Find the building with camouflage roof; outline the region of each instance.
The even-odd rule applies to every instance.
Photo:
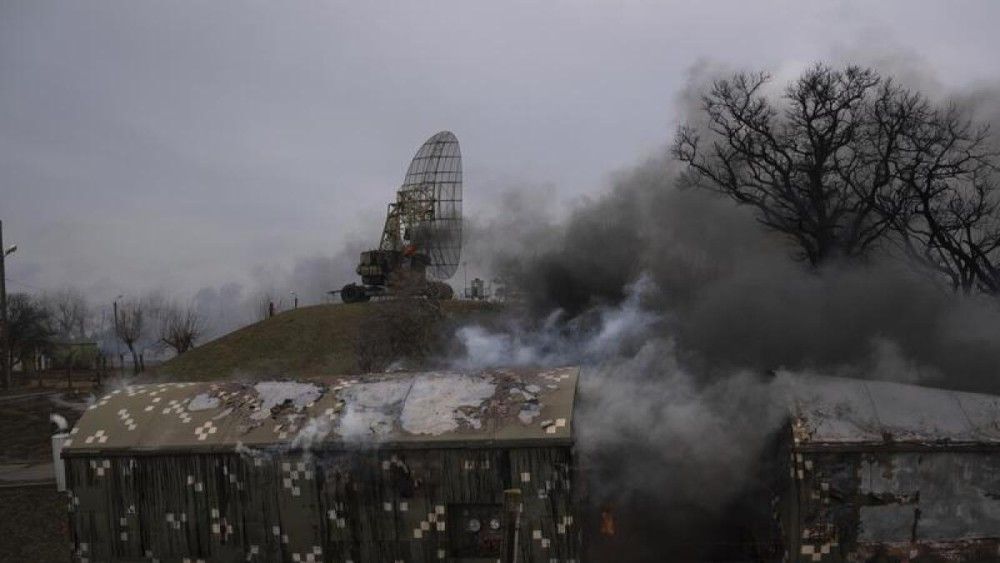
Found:
[[[111,392],[90,406],[64,445],[74,555],[78,561],[124,562],[267,561],[406,561],[579,561],[580,537],[574,492],[573,419],[578,367],[543,370],[492,370],[474,373],[412,373],[257,383],[171,383],[131,386]]]

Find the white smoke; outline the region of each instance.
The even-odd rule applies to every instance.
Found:
[[[566,326],[555,312],[536,329],[513,323],[502,330],[473,325],[461,328],[457,333],[466,353],[452,360],[454,365],[465,369],[512,365],[539,366],[583,364],[576,424],[579,450],[586,456],[598,457],[627,443],[633,454],[618,477],[604,482],[617,492],[667,492],[672,489],[654,476],[683,468],[684,473],[726,485],[710,487],[716,494],[705,495],[705,488],[677,487],[676,495],[697,494],[702,501],[716,503],[738,490],[745,481],[745,468],[752,463],[768,434],[777,428],[785,413],[775,399],[781,396],[773,379],[738,370],[711,378],[693,374],[679,363],[673,341],[654,328],[665,322],[661,316],[643,307],[643,298],[656,290],[649,276],[641,276],[637,282],[629,286],[627,296],[618,306],[601,306],[586,320]]]
[[[463,326],[456,331],[456,337],[464,353],[447,360],[452,367],[467,370],[504,366],[556,366],[581,363],[596,363],[617,357],[646,338],[651,328],[662,321],[661,317],[642,306],[643,297],[654,291],[654,284],[648,276],[641,276],[636,282],[628,286],[626,299],[617,305],[598,307],[588,316],[566,322],[564,312],[557,310],[549,314],[539,326],[528,326],[523,319],[513,321],[501,329],[491,328],[478,324]]]
[[[296,433],[289,447],[294,450],[301,450],[304,460],[311,460],[314,450],[319,450],[333,430],[333,424],[330,418],[325,416],[317,416],[310,418],[302,428]]]

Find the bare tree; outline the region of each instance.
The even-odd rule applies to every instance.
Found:
[[[684,179],[689,183],[709,188],[755,208],[761,223],[792,238],[810,264],[817,265],[832,257],[860,257],[880,241],[892,241],[932,275],[945,280],[955,291],[1000,293],[1000,198],[997,182],[998,155],[990,140],[988,125],[973,123],[956,106],[937,108],[918,92],[910,91],[868,69],[850,66],[841,71],[817,64],[786,88],[781,108],[763,93],[769,78],[764,74],[738,74],[730,79],[716,81],[703,98],[707,132],[686,125],[679,130],[672,153],[689,167]]]
[[[443,347],[443,323],[445,316],[439,301],[406,294],[404,290],[402,295],[386,301],[372,303],[367,314],[360,324],[355,349],[358,365],[361,370],[368,372],[382,371],[396,361],[421,362]]]
[[[140,363],[137,345],[144,335],[145,327],[145,314],[144,303],[137,299],[129,299],[122,302],[118,308],[117,321],[115,328],[116,334],[127,347],[133,358],[133,373],[139,373]]]
[[[49,310],[29,294],[21,293],[14,293],[9,296],[8,307],[9,336],[11,349],[11,356],[10,360],[12,369],[19,362],[27,369],[35,352],[48,350],[51,346],[52,338],[54,334]]]
[[[165,306],[159,317],[159,331],[160,341],[170,347],[179,355],[193,348],[195,343],[204,333],[204,321],[192,306],[182,307],[174,303]]]
[[[852,258],[863,256],[886,232],[891,224],[880,201],[891,180],[888,171],[898,133],[891,125],[872,118],[878,100],[896,98],[907,93],[870,69],[850,66],[840,70],[817,64],[788,86],[780,103],[773,101],[763,92],[770,78],[767,74],[737,74],[729,79],[716,81],[701,99],[708,123],[705,131],[686,125],[679,129],[672,153],[689,166],[685,181],[714,190],[755,208],[759,222],[789,237],[799,248],[801,256],[815,266],[833,257]]]
[[[900,242],[910,256],[945,279],[954,290],[967,293],[977,289],[992,294],[1000,293],[1000,195],[997,184],[997,151],[990,145],[989,128],[964,117],[957,107],[936,109],[923,105],[906,113],[907,124],[900,145],[901,158],[897,159],[893,174],[898,186],[894,193],[894,229]]]
[[[85,296],[80,291],[73,288],[64,288],[59,290],[45,294],[42,299],[49,312],[56,334],[61,338],[69,340],[76,338],[81,338],[85,335],[87,322],[91,311]]]

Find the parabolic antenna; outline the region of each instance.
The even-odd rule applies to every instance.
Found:
[[[426,269],[427,275],[435,279],[444,280],[453,276],[459,264],[462,244],[462,167],[459,143],[454,134],[448,131],[442,131],[432,136],[419,148],[410,165],[398,194],[398,204],[401,209],[404,237],[408,236],[408,241],[417,251],[428,256],[430,262]]]
[[[356,272],[361,276],[362,285],[350,283],[340,290],[341,298],[348,303],[363,302],[375,297],[397,294],[421,295],[438,299],[451,299],[453,289],[443,281],[453,276],[459,264],[462,244],[462,167],[458,140],[452,132],[444,131],[432,136],[418,149],[396,194],[396,200],[388,204],[386,219],[378,249],[362,252]]]

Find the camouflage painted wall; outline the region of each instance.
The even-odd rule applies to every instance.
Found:
[[[380,562],[461,561],[496,560],[499,556],[499,538],[509,524],[501,516],[498,531],[492,515],[500,516],[504,489],[521,488],[524,500],[518,561],[579,561],[580,539],[572,479],[572,454],[569,447],[509,449],[442,448],[305,454],[285,451],[249,454],[122,455],[113,457],[72,456],[67,459],[71,526],[77,561],[184,561]]]
[[[808,562],[909,562],[967,561],[972,562],[1000,561],[1000,452],[986,448],[969,451],[927,448],[913,451],[896,451],[886,448],[874,448],[866,451],[792,451],[789,461],[787,486],[780,500],[782,528],[791,561]]]

